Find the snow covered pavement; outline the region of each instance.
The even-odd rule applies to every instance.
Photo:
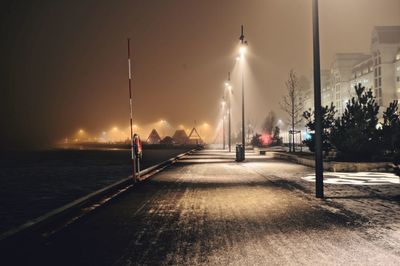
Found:
[[[313,183],[301,178],[313,173],[313,169],[291,163],[273,160],[267,157],[250,154],[246,163],[233,162],[233,156],[225,152],[205,150],[183,159],[173,166],[134,188],[120,198],[74,224],[42,245],[21,252],[19,257],[27,260],[31,263],[77,265],[150,265],[157,264],[180,265],[400,265],[400,253],[399,222],[400,210],[398,198],[400,185],[365,186],[326,184],[326,200],[315,199],[313,192]]]

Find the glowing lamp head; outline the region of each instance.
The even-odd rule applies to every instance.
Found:
[[[244,54],[245,54],[247,49],[246,46],[242,45],[241,45],[239,49],[240,56],[244,56]]]
[[[238,55],[236,58],[236,61],[240,61],[240,57]]]

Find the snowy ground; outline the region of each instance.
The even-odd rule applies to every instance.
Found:
[[[204,265],[400,265],[400,227],[399,184],[369,185],[326,184],[326,200],[315,199],[313,195],[313,183],[303,178],[312,174],[313,169],[286,162],[273,160],[265,156],[249,155],[247,163],[235,163],[229,153],[205,150],[183,159],[179,163],[138,186],[116,201],[79,221],[40,246],[19,248],[14,258],[33,264],[98,265],[151,265],[155,264]]]

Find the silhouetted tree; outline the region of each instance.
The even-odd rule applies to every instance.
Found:
[[[302,94],[302,91],[298,85],[298,81],[295,73],[292,69],[289,73],[288,79],[286,82],[287,94],[283,97],[283,101],[280,103],[282,110],[288,114],[289,118],[289,123],[291,128],[292,136],[291,134],[293,148],[291,145],[289,148],[290,151],[294,151],[294,147],[295,137],[294,132],[296,128],[302,121],[302,115],[304,108],[304,102]]]
[[[272,140],[272,145],[282,145],[282,137],[280,137],[280,128],[277,126],[275,126],[273,135]]]
[[[393,155],[400,152],[400,117],[398,113],[398,101],[396,100],[389,104],[386,110],[383,114],[383,118],[384,120],[382,124],[382,140],[386,153]]]
[[[253,136],[251,140],[251,145],[257,147],[262,147],[263,145],[261,138],[261,135],[257,133],[254,135]]]
[[[335,116],[336,112],[335,107],[332,102],[330,106],[326,106],[321,108],[322,120],[322,129],[323,129],[322,133],[323,151],[328,152],[332,147],[330,140],[330,134],[335,122]],[[303,115],[306,121],[306,125],[309,130],[310,138],[303,141],[303,143],[307,145],[310,151],[314,152],[315,148],[315,115],[314,110],[312,113],[310,108],[309,110],[304,112]]]
[[[270,111],[267,115],[264,121],[263,126],[263,132],[266,133],[270,135],[272,135],[274,127],[276,126],[277,120],[276,115],[274,111]]]

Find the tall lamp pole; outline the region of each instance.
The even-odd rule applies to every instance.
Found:
[[[241,43],[240,50],[240,54],[241,58],[240,59],[242,64],[241,68],[242,74],[242,144],[243,148],[242,153],[242,160],[245,160],[245,105],[244,96],[245,98],[244,91],[244,56],[246,48],[245,46],[247,43],[247,41],[245,41],[244,30],[243,25],[241,25],[241,34],[239,38],[239,39]]]
[[[316,186],[316,198],[324,198],[323,173],[322,134],[322,122],[321,99],[321,91],[320,68],[320,58],[319,35],[319,25],[318,4],[318,0],[312,0],[313,28],[313,52],[314,74],[314,98],[315,120],[315,164]]]
[[[231,100],[232,86],[230,84],[230,72],[228,72],[228,107],[228,149],[230,153],[231,151]]]
[[[226,142],[225,140],[226,136],[225,131],[225,107],[226,103],[224,97],[222,99],[222,116],[223,114],[222,120],[222,124],[223,130],[222,134],[223,140],[223,150],[225,150],[225,146]]]

